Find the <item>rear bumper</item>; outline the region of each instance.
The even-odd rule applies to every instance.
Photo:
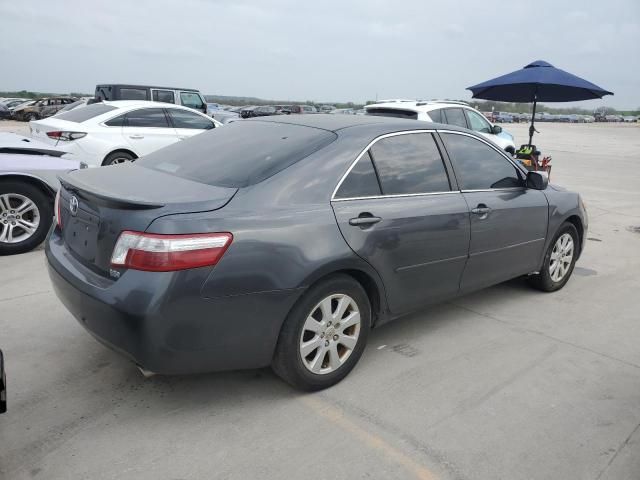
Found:
[[[46,243],[46,253],[50,278],[57,296],[83,327],[100,342],[131,359],[146,369],[159,374],[182,374],[263,367],[270,364],[282,323],[301,292],[297,290],[277,291],[206,299],[200,295],[200,289],[210,269],[163,273],[127,271],[116,282],[101,277],[78,262],[65,247],[58,234],[52,231]]]

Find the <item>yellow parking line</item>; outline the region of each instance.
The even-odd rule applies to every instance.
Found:
[[[316,396],[309,395],[301,397],[301,401],[308,407],[318,414],[352,435],[371,448],[378,450],[411,473],[418,479],[423,480],[436,480],[436,476],[428,469],[388,443],[378,436],[367,431],[351,421],[339,407],[327,403]]]

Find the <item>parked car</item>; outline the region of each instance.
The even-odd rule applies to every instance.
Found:
[[[29,99],[19,98],[12,98],[8,99],[5,99],[0,102],[0,104],[5,106],[6,108],[11,109],[12,109],[28,102],[32,100]]]
[[[65,106],[75,102],[77,99],[73,97],[51,97],[39,99],[30,104],[24,104],[17,107],[13,110],[13,118],[17,120],[26,121],[30,121],[50,117],[60,110]]]
[[[286,106],[283,110],[284,113],[295,114],[308,114],[317,113],[316,107],[309,105],[289,105],[291,106]]]
[[[515,145],[511,134],[503,130],[501,126],[495,125],[490,122],[477,110],[462,102],[436,101],[409,101],[404,100],[396,102],[380,103],[365,106],[366,115],[402,118],[453,125],[475,131],[493,142],[512,155],[515,154]]]
[[[0,133],[0,255],[23,253],[33,249],[43,241],[52,223],[54,198],[59,185],[57,175],[63,172],[84,167],[79,162],[63,158],[66,151],[11,133]]]
[[[95,93],[95,99],[99,101],[134,100],[143,100],[175,104],[180,105],[200,111],[207,114],[207,104],[205,98],[197,89],[170,87],[160,87],[140,85],[116,84],[101,84],[96,86]]]
[[[623,119],[624,122],[627,123],[635,123],[637,120],[637,118],[633,116],[624,116]]]
[[[247,106],[240,108],[238,111],[241,118],[250,118],[254,116],[253,111],[253,110],[257,108],[257,106]]]
[[[537,289],[555,292],[568,282],[587,235],[587,216],[579,195],[547,184],[546,175],[521,169],[504,151],[477,133],[459,128],[384,117],[339,115],[270,116],[238,122],[158,151],[134,163],[99,170],[94,169],[62,175],[57,222],[46,244],[48,269],[55,292],[80,324],[106,345],[130,357],[148,373],[177,374],[272,366],[277,374],[297,388],[315,390],[331,386],[346,376],[362,355],[371,328],[428,305],[526,274]]]
[[[0,350],[0,413],[6,413],[7,409],[7,390],[6,373],[4,363],[4,356],[2,350]]]
[[[84,98],[76,101],[67,105],[57,112],[54,116],[56,116],[60,114],[77,108],[80,107],[86,106],[90,100],[90,98]]]
[[[514,118],[512,114],[506,112],[502,112],[496,111],[494,114],[493,119],[494,117],[494,122],[499,123],[512,123],[514,122]]]
[[[12,117],[12,113],[6,105],[2,104],[0,104],[0,119],[9,119]]]
[[[171,144],[222,125],[222,124],[204,114],[186,107],[157,102],[139,101],[115,101],[97,103],[43,120],[30,122],[31,136],[53,145],[63,144],[66,150],[91,166],[111,165],[131,161]]]

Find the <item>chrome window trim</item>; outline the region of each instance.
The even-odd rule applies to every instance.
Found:
[[[510,163],[520,172],[524,174],[526,180],[526,175],[527,171],[522,167],[517,164],[510,158],[505,154],[505,152],[485,139],[479,136],[465,132],[456,131],[452,130],[438,130],[439,133],[448,133],[466,136],[473,138],[480,141],[493,149],[497,152]],[[502,190],[500,189],[482,189],[485,190],[493,191],[491,190]],[[521,187],[508,187],[511,188],[523,188]]]
[[[459,194],[464,193],[458,190],[451,190],[452,191],[422,193],[404,194],[377,195],[377,196],[352,197],[332,199],[332,202],[337,202],[359,200],[367,200],[389,198],[419,197],[426,196],[438,195],[453,194]]]
[[[375,138],[361,151],[340,179],[333,191],[330,201],[338,201],[344,199],[336,199],[335,196],[343,182],[360,159],[374,144],[383,139],[386,138],[403,135],[421,133],[435,133],[436,129],[417,129],[415,130],[409,130],[384,134]],[[380,195],[382,196],[364,197],[353,197],[349,199],[371,198],[387,197],[392,195]],[[414,194],[403,194],[403,196],[416,195],[424,195],[428,193],[418,193]],[[445,170],[446,172],[446,165]]]

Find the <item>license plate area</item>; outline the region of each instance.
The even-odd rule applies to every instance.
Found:
[[[91,262],[95,262],[97,250],[97,243],[100,224],[100,219],[94,214],[78,208],[76,216],[68,215],[65,223],[63,227],[65,242],[72,251],[83,259]]]

